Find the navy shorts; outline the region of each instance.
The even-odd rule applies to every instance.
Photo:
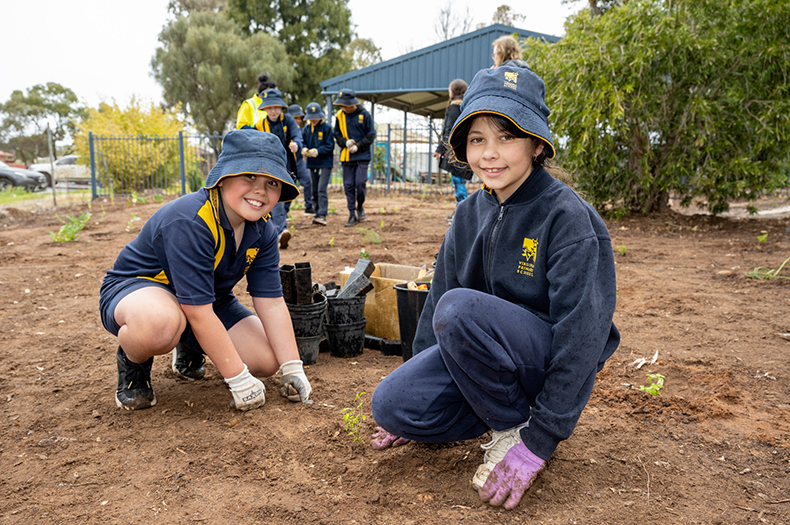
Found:
[[[120,327],[114,317],[115,310],[120,301],[129,294],[139,289],[150,286],[162,288],[172,294],[172,290],[164,284],[152,280],[141,278],[105,278],[100,291],[100,311],[102,323],[106,330],[117,337]],[[239,302],[235,295],[230,293],[225,295],[217,296],[212,304],[214,312],[223,324],[227,331],[243,319],[255,314]],[[194,351],[203,352],[188,322],[187,326],[181,337],[181,343]]]

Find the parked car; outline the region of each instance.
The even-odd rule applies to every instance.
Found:
[[[0,191],[4,190],[11,187],[22,187],[29,191],[36,191],[41,190],[47,187],[47,179],[43,174],[33,171],[20,168],[12,167],[4,162],[0,161]]]
[[[91,179],[90,171],[88,167],[77,163],[78,159],[78,155],[67,155],[62,157],[54,162],[55,173],[57,182],[80,183],[90,183]],[[46,178],[48,187],[52,185],[52,181],[51,173],[52,169],[52,164],[48,161],[30,165],[27,169],[42,173]]]

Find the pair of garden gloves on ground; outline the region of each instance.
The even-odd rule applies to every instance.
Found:
[[[479,493],[482,501],[487,502],[494,506],[504,506],[506,510],[511,510],[517,505],[528,488],[537,475],[545,466],[546,462],[531,452],[521,441],[509,449],[503,458],[494,468]],[[393,435],[381,427],[377,427],[376,431],[373,435],[373,446],[377,449],[400,446],[409,443],[408,439]]]
[[[251,374],[245,363],[242,373],[237,376],[225,380],[229,387],[233,398],[230,405],[238,410],[245,411],[260,407],[265,403],[265,388],[262,382]],[[279,371],[282,375],[280,391],[281,395],[293,402],[301,402],[305,404],[313,404],[309,398],[312,392],[312,388],[304,372],[302,360],[294,360],[281,364]]]

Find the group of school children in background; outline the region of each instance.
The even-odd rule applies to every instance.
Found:
[[[350,227],[367,218],[364,210],[368,166],[372,159],[371,148],[376,138],[376,134],[371,114],[361,106],[353,90],[342,90],[333,104],[339,108],[334,129],[329,124],[320,104],[313,102],[307,105],[306,112],[297,104],[288,105],[284,103],[281,92],[267,74],[260,74],[259,79],[258,93],[242,104],[237,115],[237,129],[252,129],[275,134],[280,140],[287,153],[288,170],[303,189],[304,216],[313,216],[312,224],[327,226],[328,202],[328,186],[334,159],[335,141],[341,149],[340,159],[342,168],[344,189],[349,215],[345,226]],[[281,249],[287,248],[292,233],[286,228],[291,201],[277,204],[271,213],[271,219],[278,232],[279,245]]]

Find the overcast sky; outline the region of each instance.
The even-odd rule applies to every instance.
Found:
[[[59,0],[0,0],[0,70],[0,102],[6,102],[14,90],[26,90],[36,84],[55,82],[73,90],[83,102],[94,108],[101,100],[114,99],[124,107],[133,94],[155,102],[161,101],[161,90],[150,75],[150,61],[158,44],[157,36],[170,16],[167,11],[168,0],[136,0],[132,2],[119,2],[111,0],[81,0],[74,2]],[[438,42],[434,28],[440,10],[449,0],[349,0],[353,23],[359,37],[372,39],[386,60]],[[516,27],[537,32],[562,36],[565,17],[583,7],[586,1],[564,6],[560,0],[522,0],[509,2],[515,12],[528,17]],[[465,14],[467,6],[473,22],[472,29],[479,23],[490,23],[495,7],[506,0],[492,2],[455,0],[452,5],[457,12]]]

